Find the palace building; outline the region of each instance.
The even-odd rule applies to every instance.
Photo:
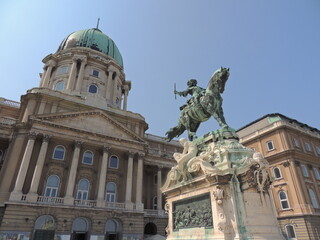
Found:
[[[30,89],[18,102],[0,98],[0,161],[1,165],[0,178],[0,239],[67,239],[78,240],[101,239],[116,240],[121,239],[132,240],[142,239],[144,235],[165,235],[167,219],[164,209],[164,202],[160,189],[168,172],[174,164],[171,154],[181,150],[181,146],[175,141],[168,143],[164,138],[145,133],[149,126],[142,115],[127,110],[128,95],[133,83],[125,79],[122,56],[114,41],[98,29],[94,28],[72,33],[63,40],[56,52],[43,58],[44,68],[39,87]]]
[[[272,188],[272,194],[276,213],[281,230],[286,239],[309,239],[316,240],[320,239],[320,153],[320,131],[307,125],[278,113],[273,114],[269,114],[245,126],[237,131],[241,142],[245,146],[263,154],[270,165],[270,173],[273,178]]]

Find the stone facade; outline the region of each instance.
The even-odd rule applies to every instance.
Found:
[[[61,50],[44,58],[45,65],[39,87],[28,90],[19,103],[0,98],[0,155],[1,159],[0,184],[0,236],[28,238],[33,239],[50,239],[54,236],[58,239],[142,239],[145,232],[164,235],[167,217],[163,210],[164,204],[160,190],[165,176],[173,165],[172,154],[182,148],[176,141],[168,143],[163,138],[146,133],[148,126],[143,116],[127,110],[128,94],[131,88],[131,81],[126,81],[122,66],[110,56],[90,48],[75,47]]]

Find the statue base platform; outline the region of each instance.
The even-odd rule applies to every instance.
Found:
[[[161,190],[166,196],[166,203],[165,208],[168,214],[167,240],[179,240],[240,239],[271,239],[276,240],[284,239],[278,226],[270,196],[270,178],[268,172],[268,162],[258,153],[244,147],[234,137],[227,139],[217,140],[215,134],[209,134],[188,144],[193,146],[190,151],[194,151],[194,147],[198,146],[196,154],[191,154],[189,159],[184,158],[190,153],[173,155],[177,161],[177,166],[173,167],[169,173],[165,184]]]

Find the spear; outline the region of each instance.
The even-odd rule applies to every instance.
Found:
[[[174,83],[174,91],[175,99],[177,99],[176,96],[176,83]]]

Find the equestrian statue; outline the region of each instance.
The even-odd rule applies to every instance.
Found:
[[[188,88],[184,91],[179,92],[179,91],[174,90],[174,94],[185,97],[189,94],[192,95],[185,105],[180,107],[181,112],[179,118],[178,125],[172,128],[166,133],[166,137],[167,141],[171,141],[174,137],[179,137],[186,129],[188,133],[188,137],[190,141],[194,140],[196,137],[196,132],[200,125],[200,123],[206,121],[212,116],[214,117],[222,129],[229,129],[229,127],[225,120],[222,105],[223,100],[221,95],[224,91],[225,85],[228,79],[229,75],[229,68],[224,68],[222,67],[215,71],[210,80],[206,89],[197,86],[197,80],[192,79],[187,82]]]

